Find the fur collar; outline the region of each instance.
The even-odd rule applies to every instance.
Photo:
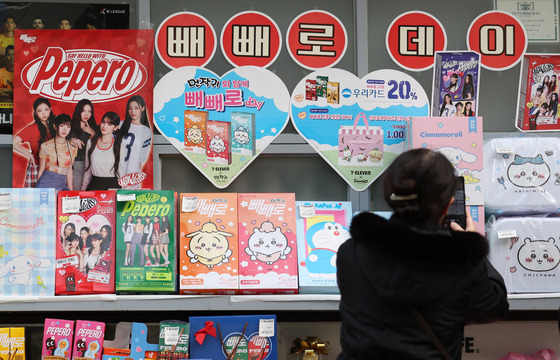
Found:
[[[450,268],[459,269],[472,268],[487,256],[489,249],[488,243],[482,235],[474,232],[464,232],[437,230],[425,230],[401,225],[392,220],[387,220],[374,214],[365,212],[354,217],[351,224],[350,231],[352,237],[357,243],[370,250],[393,257],[397,255],[401,258],[419,264],[428,268]]]

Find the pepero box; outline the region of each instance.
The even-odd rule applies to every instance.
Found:
[[[4,296],[54,296],[55,282],[55,243],[56,211],[56,197],[54,189],[30,188],[2,188],[0,193],[0,293]]]
[[[206,149],[207,161],[216,164],[227,165],[231,164],[232,159],[231,152],[231,145],[230,141],[231,137],[231,123],[222,121],[209,120],[207,123],[207,136]]]
[[[247,294],[272,293],[293,294],[298,293],[298,281],[296,233],[296,214],[295,193],[245,193],[238,195],[239,252],[239,262],[240,294]]]
[[[297,212],[296,216],[299,275],[299,293],[339,293],[336,278],[336,259],[339,246],[350,237],[349,228],[352,215],[352,209],[351,202],[306,202],[296,201]]]
[[[328,76],[317,76],[316,79],[316,92],[317,98],[326,98],[327,96],[327,90]]]
[[[186,151],[201,154],[206,154],[206,123],[208,120],[208,111],[189,110],[185,110],[184,115],[185,136],[184,145]]]
[[[205,316],[189,317],[191,345],[190,355],[192,359],[210,359],[215,360],[234,359],[278,360],[276,319],[276,315],[243,315],[241,316]]]
[[[102,293],[115,293],[115,191],[58,191],[58,198],[56,252],[56,295],[68,295]]]
[[[316,80],[307,79],[306,82],[306,87],[305,92],[306,100],[312,101],[316,101],[317,99]]]
[[[558,100],[559,100],[560,86],[559,78],[560,76],[560,54],[525,54],[522,59],[520,75],[516,124],[517,128],[522,131],[556,131],[560,130],[560,118]]]
[[[75,336],[72,354],[72,360],[101,360],[103,352],[103,345],[105,330],[105,323],[92,321],[77,320],[75,328]]]
[[[432,107],[431,116],[442,116],[447,117],[452,116],[456,117],[477,115],[478,103],[480,64],[480,54],[473,51],[465,51],[443,52],[437,51],[435,57],[433,79]]]
[[[181,193],[180,198],[181,203],[180,222],[180,273],[179,290],[181,294],[236,294],[238,290],[238,239],[237,216],[237,193]]]
[[[329,82],[331,81],[327,82],[327,103],[335,104],[339,104],[339,89],[340,85],[339,82]]]
[[[164,190],[119,190],[117,192],[117,214],[116,221],[117,225],[116,288],[116,293],[174,293],[176,289],[176,252],[175,229],[175,192]]]
[[[164,360],[171,359],[189,359],[189,324],[182,321],[170,320],[168,321],[161,321],[159,331],[159,352],[158,359]]]
[[[231,132],[232,136],[231,141],[231,152],[242,155],[250,156],[254,156],[256,153],[255,121],[255,114],[246,112],[231,112]]]
[[[71,360],[72,348],[74,329],[74,321],[68,320],[63,320],[46,318],[45,321],[42,351],[42,360]]]
[[[8,360],[25,360],[25,328],[21,327],[11,327],[9,328],[0,328],[0,358]]]

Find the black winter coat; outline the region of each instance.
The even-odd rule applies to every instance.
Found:
[[[350,230],[352,238],[342,244],[338,251],[337,262],[337,278],[341,294],[340,311],[342,322],[340,338],[342,350],[338,360],[381,359],[443,359],[442,355],[411,314],[410,309],[414,308],[419,311],[443,344],[453,359],[460,359],[465,324],[497,321],[506,315],[508,308],[506,289],[502,278],[486,259],[488,252],[488,242],[478,233],[440,230],[436,223],[415,223],[410,219],[394,216],[389,221],[370,213],[361,213],[353,219]]]

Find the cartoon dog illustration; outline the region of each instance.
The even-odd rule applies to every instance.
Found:
[[[0,267],[0,278],[9,275],[8,281],[13,285],[23,285],[28,286],[31,282],[32,277],[30,276],[34,268],[48,268],[51,264],[51,260],[46,258],[42,259],[34,256],[23,255],[15,257],[4,265]]]
[[[189,262],[194,263],[199,262],[210,269],[223,263],[229,262],[229,258],[232,254],[227,237],[233,236],[233,234],[218,230],[217,226],[212,221],[204,224],[200,230],[186,235],[187,238],[191,237],[187,254],[191,258]]]

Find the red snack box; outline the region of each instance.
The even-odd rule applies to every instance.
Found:
[[[58,196],[56,251],[56,262],[55,295],[67,295],[101,293],[115,293],[115,191],[59,191]]]
[[[232,159],[230,142],[231,136],[231,125],[229,122],[210,120],[207,123],[207,138],[206,149],[207,161],[217,164],[227,165],[231,164]]]
[[[294,294],[298,292],[298,272],[296,234],[296,216],[295,193],[281,193],[249,194],[238,194],[239,252],[239,262],[240,294],[274,293],[279,294]]]

